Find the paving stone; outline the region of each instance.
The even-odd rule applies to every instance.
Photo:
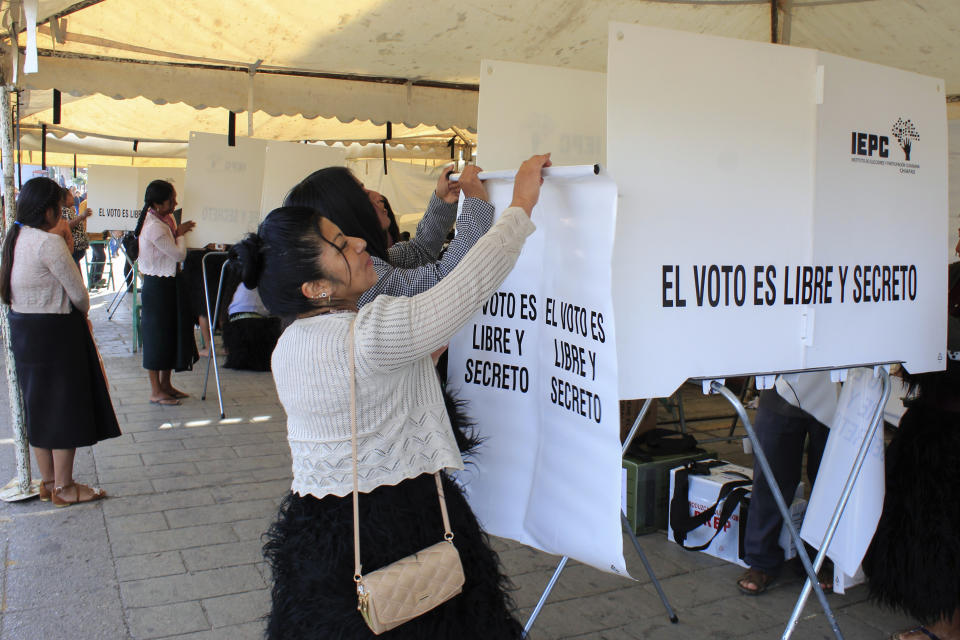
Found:
[[[216,503],[252,500],[268,498],[276,501],[290,489],[290,482],[286,479],[268,481],[252,482],[212,488],[211,493]]]
[[[106,456],[98,460],[98,469],[104,471],[128,468],[133,467],[140,467],[142,463],[140,456],[135,454],[126,455]]]
[[[179,551],[169,551],[116,558],[116,568],[118,580],[127,581],[185,573],[186,569]]]
[[[262,620],[233,626],[216,628],[211,630],[176,636],[172,636],[169,640],[261,640],[264,636],[265,624]]]
[[[228,485],[247,483],[253,478],[250,472],[246,471],[239,472],[207,473],[185,476],[155,479],[151,481],[153,488],[158,492],[174,491],[208,487],[214,489],[219,489]],[[216,491],[211,491],[212,495],[216,496]]]
[[[292,470],[289,456],[285,456],[286,465],[270,468],[253,470],[252,475],[259,481],[263,481],[278,480],[282,479],[287,481],[287,488],[289,491],[289,485],[292,481]]]
[[[210,473],[237,471],[250,471],[260,469],[267,469],[273,472],[277,467],[286,465],[288,469],[290,465],[290,459],[289,454],[283,455],[278,455],[268,455],[227,460],[211,460],[203,464],[204,471]]]
[[[120,590],[126,607],[149,606],[202,599],[262,589],[266,586],[260,573],[251,565],[245,565],[177,575],[151,578],[120,583]]]
[[[167,510],[213,504],[213,499],[208,489],[195,489],[189,490],[161,493],[146,496],[126,497],[115,498],[105,502],[104,512],[108,517]]]
[[[123,482],[148,478],[174,477],[188,475],[195,475],[199,472],[195,463],[179,463],[175,464],[153,465],[121,469],[110,471],[99,471],[100,480],[106,483]]]
[[[180,552],[183,562],[190,571],[195,571],[260,562],[263,558],[262,549],[262,542],[258,539],[252,539],[235,542],[185,549]]]
[[[170,529],[162,512],[151,512],[151,513],[131,515],[129,516],[116,516],[108,520],[108,530],[111,535],[138,533]]]
[[[242,540],[258,539],[265,533],[276,518],[277,509],[279,505],[279,500],[276,508],[273,509],[268,516],[239,522],[233,523],[232,527],[239,539]]]
[[[194,448],[217,447],[252,445],[273,442],[270,433],[264,432],[256,432],[254,433],[233,433],[224,435],[222,434],[184,438],[182,441],[184,448]]]
[[[238,538],[232,527],[219,525],[200,526],[145,533],[117,535],[111,540],[114,556],[120,557],[137,555],[197,547],[220,543],[237,541]]]
[[[196,462],[205,463],[212,460],[233,459],[237,457],[232,448],[228,447],[220,447],[216,448],[186,449],[165,452],[145,454],[142,455],[144,465],[163,464],[168,464],[182,462]]]
[[[257,621],[268,614],[270,609],[270,592],[268,588],[260,590],[202,600],[202,604],[213,627],[231,626],[243,623]]]
[[[183,603],[127,609],[126,614],[128,624],[132,638],[145,640],[207,629],[210,627],[200,603],[194,602],[183,602]]]
[[[260,516],[269,515],[275,512],[276,500],[252,500],[240,502],[228,502],[223,504],[207,505],[190,508],[166,510],[164,514],[171,528],[185,527],[217,523],[230,523],[241,520],[246,520]]]
[[[126,497],[136,495],[151,494],[155,492],[154,488],[149,480],[137,480],[139,481],[117,482],[108,483],[100,482],[99,486],[107,493],[108,497],[113,498]]]
[[[252,445],[234,446],[233,448],[238,457],[244,458],[247,457],[253,457],[273,454],[280,455],[286,454],[289,450],[289,445],[285,442],[271,442]]]
[[[112,458],[133,455],[180,450],[184,448],[180,439],[175,440],[159,440],[151,442],[139,442],[119,443],[115,444],[109,440],[98,446],[97,454],[98,466],[101,464],[101,460],[108,463]],[[126,466],[135,466],[133,465],[123,465]]]

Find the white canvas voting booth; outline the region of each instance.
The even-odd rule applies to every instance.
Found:
[[[179,192],[183,189],[185,170],[178,168],[105,166],[107,165],[90,165],[88,169],[88,178],[87,187],[88,197],[87,204],[92,214],[87,221],[87,232],[92,233],[108,230],[134,230],[143,204],[143,199],[146,187],[152,180],[161,179],[171,182]]]
[[[606,103],[606,162],[619,190],[612,272],[612,303],[615,311],[619,398],[667,397],[686,379],[839,368],[903,361],[915,372],[943,369],[946,339],[945,307],[947,250],[946,122],[943,81],[813,51],[621,24],[610,25],[606,89],[591,96],[596,106]],[[481,164],[494,157],[515,163],[534,152],[551,150],[530,145],[555,133],[554,123],[564,121],[566,105],[591,101],[561,81],[567,70],[545,73],[538,68],[486,62],[481,74],[481,124]],[[546,547],[526,529],[532,515],[516,507],[528,499],[527,484],[519,483],[486,513],[481,501],[474,506],[495,532]],[[555,231],[548,250],[563,253],[589,252],[604,262],[604,247],[580,243],[573,226]],[[503,100],[487,100],[498,76],[512,78],[499,95],[513,97],[512,113],[534,130],[519,134],[504,113],[485,114],[484,105],[502,106]],[[580,448],[567,447],[567,484],[587,486],[596,467],[584,462]],[[513,415],[481,420],[481,434],[512,432],[527,419],[513,406]],[[493,446],[479,454],[490,468],[522,465],[522,454]],[[471,406],[493,413],[501,400],[485,391],[475,393]],[[752,439],[756,439],[744,410],[720,383],[708,386],[732,400]],[[854,485],[847,481],[834,515],[838,519]],[[878,369],[881,402],[890,393],[885,370]],[[538,278],[551,271],[541,264],[527,269],[526,278]],[[575,286],[582,273],[561,272],[565,286]],[[840,634],[822,591],[815,588],[832,626]],[[866,437],[852,468],[858,470],[869,449]],[[864,426],[870,434],[879,425],[878,412]],[[765,456],[758,450],[757,463],[771,477]],[[451,360],[468,358],[451,346]],[[547,482],[533,475],[528,486]],[[467,374],[464,365],[450,376]],[[836,528],[829,524],[826,543]],[[802,554],[810,576],[811,562]]]
[[[281,206],[286,195],[294,185],[318,169],[330,166],[344,166],[346,149],[292,142],[268,141],[265,147],[264,173],[261,194],[261,220],[272,210]]]
[[[183,219],[197,222],[195,229],[186,236],[189,247],[203,247],[209,244],[228,244],[238,241],[244,233],[255,230],[259,222],[264,170],[266,140],[238,137],[234,147],[227,146],[227,136],[195,132],[191,132],[188,151],[185,192],[184,197],[190,208],[184,208]]]
[[[189,210],[184,207],[184,218],[198,222],[195,230],[187,236],[190,247],[202,247],[208,244],[233,244],[246,233],[255,231],[263,216],[271,210],[282,205],[282,201],[289,189],[315,170],[328,166],[343,165],[344,151],[323,146],[237,137],[233,148],[227,144],[228,136],[191,132],[187,168],[185,201],[189,203]]]

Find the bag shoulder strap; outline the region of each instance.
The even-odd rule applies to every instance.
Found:
[[[357,443],[355,362],[354,348],[355,336],[355,317],[350,324],[348,342],[350,404],[351,440],[353,463],[353,487],[352,496],[353,510],[355,582],[360,583],[362,576],[360,556],[359,517],[358,501],[359,491],[358,456]],[[434,473],[445,533],[443,538],[451,543],[454,537],[451,528],[440,471]]]

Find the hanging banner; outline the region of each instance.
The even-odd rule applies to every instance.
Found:
[[[835,414],[801,531],[801,537],[815,547],[821,547],[828,524],[839,502],[840,496],[881,397],[882,383],[869,369],[859,368],[849,371],[847,379],[842,388]],[[884,461],[883,430],[882,425],[875,433],[865,460],[827,554],[845,575],[854,576],[873,537],[882,509],[884,497]]]
[[[607,176],[591,176],[583,178],[546,178],[532,218],[537,227],[504,285],[449,344],[448,382],[469,404],[468,410],[484,442],[459,477],[474,511],[487,531],[557,555],[565,555],[608,572],[625,575],[620,518],[621,487],[616,345],[610,288],[612,251],[617,195],[616,185]],[[497,211],[503,211],[512,199],[512,180],[491,180],[485,185]]]

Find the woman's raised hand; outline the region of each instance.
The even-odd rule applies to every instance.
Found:
[[[478,176],[482,169],[474,165],[466,165],[460,176],[459,182],[462,191],[465,197],[471,197],[486,201],[490,201],[483,183]]]
[[[458,202],[460,189],[460,183],[456,182],[450,180],[450,175],[454,170],[454,166],[451,165],[443,170],[437,184],[435,191],[437,197],[450,204]]]
[[[182,223],[177,227],[176,234],[179,237],[184,235],[192,231],[196,225],[196,221],[189,220]]]
[[[520,166],[515,178],[512,206],[522,207],[529,217],[539,198],[540,188],[543,182],[541,172],[543,168],[551,166],[550,153],[532,156]]]

